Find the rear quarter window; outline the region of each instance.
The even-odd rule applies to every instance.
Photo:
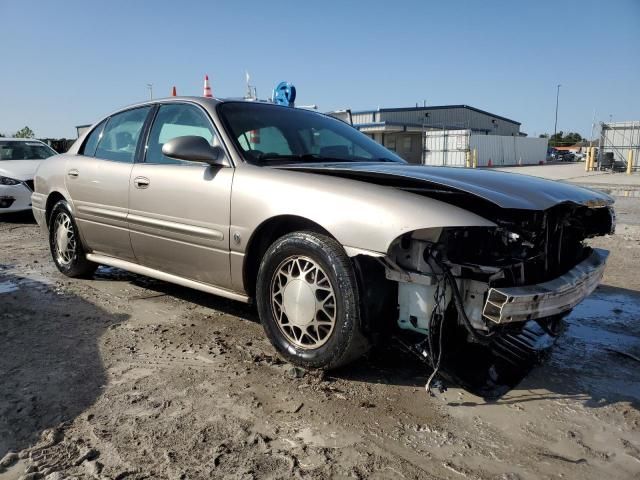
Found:
[[[84,145],[82,149],[81,154],[87,156],[94,156],[96,151],[97,146],[101,138],[103,129],[107,121],[108,120],[104,120],[91,132],[85,141]]]

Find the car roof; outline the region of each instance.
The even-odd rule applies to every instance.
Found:
[[[97,121],[91,124],[92,127],[107,118],[119,113],[129,110],[145,106],[151,106],[162,103],[181,102],[188,102],[198,104],[204,108],[214,110],[218,104],[236,102],[265,105],[287,109],[292,108],[281,105],[265,100],[257,100],[241,98],[222,98],[194,96],[173,96],[171,97],[159,98],[136,103],[121,107],[112,111],[107,115],[103,116]],[[311,110],[305,110],[310,112],[323,115],[322,113]],[[91,129],[87,129],[89,132]]]
[[[0,142],[6,142],[4,141],[15,142],[37,142],[46,145],[46,143],[45,143],[40,140],[33,138],[24,138],[4,137],[0,137]]]
[[[232,97],[226,98],[192,96],[173,96],[171,97],[159,98],[133,104],[120,108],[112,112],[110,115],[129,109],[147,105],[152,105],[160,103],[177,102],[185,102],[185,101],[199,104],[205,106],[214,107],[221,103],[238,102],[276,106],[287,108],[291,107],[285,107],[266,100],[262,100],[248,99],[240,97],[234,98]]]

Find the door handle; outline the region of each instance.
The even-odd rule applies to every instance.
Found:
[[[135,187],[140,189],[144,189],[148,187],[150,183],[149,179],[145,177],[139,176],[134,179],[134,183]]]
[[[79,171],[76,169],[72,169],[68,171],[67,174],[69,177],[76,178],[79,176]]]

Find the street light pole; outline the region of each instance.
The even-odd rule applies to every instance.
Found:
[[[557,123],[558,113],[559,95],[559,91],[561,86],[559,83],[557,86],[556,109],[555,110],[555,115],[554,134],[554,139],[557,133]]]

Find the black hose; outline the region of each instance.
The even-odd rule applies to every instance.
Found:
[[[459,316],[462,320],[463,324],[473,341],[480,344],[485,345],[489,344],[491,341],[492,334],[480,334],[472,325],[466,314],[461,296],[455,279],[448,268],[442,263],[438,262],[442,269],[446,280],[450,283],[453,293],[453,299]]]
[[[439,266],[442,271],[446,281],[450,283],[452,289],[454,304],[465,328],[474,342],[483,345],[488,345],[491,341],[493,334],[481,334],[474,328],[466,314],[461,296],[456,282],[450,270],[446,265],[436,258],[433,251],[430,251],[428,256],[425,259],[435,273],[436,271],[431,261],[432,260]],[[429,339],[430,349],[432,344],[431,337],[431,330],[429,333]]]

